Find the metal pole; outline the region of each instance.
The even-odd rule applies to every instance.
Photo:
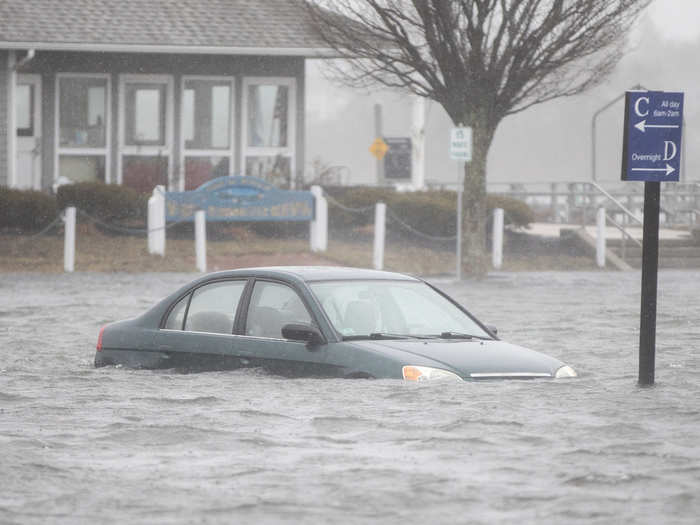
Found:
[[[658,271],[659,231],[660,191],[660,182],[645,182],[644,220],[643,235],[641,308],[639,359],[639,385],[650,385],[654,383],[655,377],[655,347]]]
[[[374,109],[375,138],[382,138],[382,108],[381,104],[375,104]],[[376,165],[376,181],[378,186],[382,186],[385,184],[384,171],[384,165],[383,160],[377,158]]]
[[[457,179],[458,183],[457,196],[457,221],[456,244],[456,279],[461,282],[462,278],[462,221],[463,185],[463,176],[466,168],[466,164],[462,162],[457,162],[458,170],[458,175]]]

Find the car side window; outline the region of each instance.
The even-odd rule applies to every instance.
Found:
[[[202,332],[226,334],[232,334],[237,306],[244,290],[247,281],[224,281],[209,284],[196,289],[193,293],[185,321],[184,330]]]
[[[191,294],[188,294],[178,302],[173,308],[170,313],[168,317],[164,328],[172,330],[182,330],[185,312]]]
[[[281,284],[272,282],[258,281],[254,286],[247,317],[245,335],[283,339],[281,331],[284,325],[294,323],[314,324],[312,318],[298,294],[291,287]]]

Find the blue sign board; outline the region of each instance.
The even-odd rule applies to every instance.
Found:
[[[679,181],[681,153],[681,145],[683,114],[683,93],[676,93],[656,91],[626,92],[625,118],[623,150],[622,180],[657,182]]]
[[[314,198],[312,193],[305,191],[289,191],[276,188],[264,180],[247,176],[224,176],[207,182],[193,191],[165,193],[167,221],[193,221],[195,211],[204,210],[208,221],[313,221],[314,209]]]

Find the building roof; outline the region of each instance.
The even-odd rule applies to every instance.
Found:
[[[0,48],[20,49],[155,52],[275,55],[320,56],[331,54],[313,28],[309,17],[299,0],[1,0],[0,5]]]

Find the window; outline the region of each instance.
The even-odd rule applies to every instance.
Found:
[[[165,98],[165,85],[131,83],[126,86],[126,104],[125,108],[126,114],[126,131],[125,144],[130,145],[165,145],[165,119],[166,115]]]
[[[295,80],[290,78],[245,78],[244,83],[244,112],[245,147],[243,164],[246,175],[262,178],[279,187],[293,187],[292,169],[294,164],[295,140],[294,136],[295,124]]]
[[[166,322],[165,328],[173,330],[182,330],[184,321],[184,318],[188,302],[191,294],[188,294],[176,304],[176,305],[171,311]]]
[[[184,325],[184,330],[191,331],[227,334],[232,334],[236,309],[246,283],[245,281],[225,281],[206,285],[196,289],[192,294]],[[186,305],[185,298],[175,306],[166,323],[166,328],[178,329],[178,323],[182,326],[181,319],[184,314],[183,301]]]
[[[59,78],[59,125],[60,147],[65,148],[104,148],[106,144],[107,96],[107,78],[76,77]]]
[[[288,143],[289,88],[287,86],[258,84],[248,86],[248,146],[261,147],[286,147]]]
[[[56,79],[57,85],[57,176],[68,178],[74,182],[100,181],[108,182],[107,168],[109,164],[109,126],[110,118],[109,97],[110,83],[108,75],[76,74],[59,74]]]
[[[182,140],[184,175],[184,190],[192,190],[211,179],[231,174],[233,147],[233,102],[233,79],[229,77],[184,77],[182,99]]]
[[[28,84],[19,84],[16,88],[16,114],[17,136],[33,136],[34,120],[34,85]]]
[[[255,285],[251,299],[246,324],[246,335],[283,339],[281,331],[283,326],[290,323],[296,323],[313,324],[312,318],[301,299],[292,288],[278,283],[258,281]]]

